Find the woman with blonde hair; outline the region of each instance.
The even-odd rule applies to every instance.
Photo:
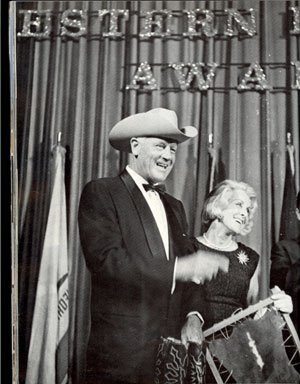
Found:
[[[228,273],[219,272],[215,278],[202,284],[190,284],[186,291],[186,301],[199,311],[204,320],[204,328],[208,328],[230,316],[237,310],[245,308],[257,298],[258,291],[257,274],[259,262],[259,255],[251,248],[236,240],[236,236],[249,234],[253,226],[253,219],[257,206],[257,198],[254,189],[247,183],[230,180],[226,180],[218,184],[209,195],[204,203],[202,219],[204,229],[202,235],[192,240],[194,251],[203,249],[212,253],[226,256],[229,260],[229,266]],[[181,337],[184,344],[191,342],[202,342],[203,338],[202,331],[202,322],[197,314],[188,316],[186,322],[181,331]],[[278,292],[272,295],[275,308],[285,313],[290,313],[293,309],[291,298],[278,288]]]

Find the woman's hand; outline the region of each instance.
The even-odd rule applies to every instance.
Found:
[[[274,307],[281,312],[289,314],[293,311],[293,305],[291,297],[288,295],[277,286],[276,286],[272,289],[272,293],[271,298],[274,302]]]
[[[181,340],[187,349],[188,348],[188,344],[191,342],[202,344],[202,343],[204,339],[204,335],[203,335],[201,322],[198,316],[196,315],[190,315],[189,317],[188,315],[186,322],[183,327],[181,331]]]

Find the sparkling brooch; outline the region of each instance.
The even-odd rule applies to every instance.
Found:
[[[239,261],[239,263],[243,264],[241,265],[246,265],[249,260],[249,259],[247,255],[244,251],[240,251],[237,256],[237,257]]]

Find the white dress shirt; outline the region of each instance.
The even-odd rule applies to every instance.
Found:
[[[160,198],[159,193],[153,190],[146,191],[142,184],[149,184],[145,179],[138,174],[127,165],[126,169],[135,182],[138,187],[141,191],[144,197],[150,208],[153,215],[161,236],[165,250],[166,256],[169,261],[169,243],[168,224],[165,209],[163,204]]]

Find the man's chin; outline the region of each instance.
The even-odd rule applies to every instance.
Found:
[[[154,184],[158,183],[162,183],[165,182],[165,181],[167,178],[169,174],[164,174],[162,175],[157,175],[153,178],[153,182]]]

